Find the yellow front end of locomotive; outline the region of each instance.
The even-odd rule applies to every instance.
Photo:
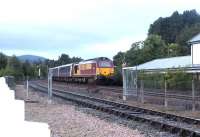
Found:
[[[109,77],[107,76],[112,76],[114,73],[114,68],[97,68],[97,75],[102,76]]]

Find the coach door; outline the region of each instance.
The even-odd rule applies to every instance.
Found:
[[[80,74],[79,71],[79,66],[80,65],[76,64],[74,66],[74,72],[73,70],[74,74],[75,75],[79,75]]]

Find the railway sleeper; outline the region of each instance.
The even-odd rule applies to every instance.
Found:
[[[146,119],[135,115],[131,115],[126,113],[120,112],[119,110],[115,110],[106,108],[108,111],[108,113],[120,115],[118,116],[123,117],[127,116],[126,117],[128,116],[130,119],[134,119],[136,121],[147,122],[151,124],[157,126],[155,125],[160,125],[163,131],[165,128],[165,130],[173,132],[178,132],[180,136],[186,136],[199,137],[200,135],[200,133],[193,131],[188,130],[190,129],[186,129],[179,127],[177,127],[163,123],[163,124],[158,121],[154,121],[150,119]],[[65,99],[68,99],[69,100],[85,106],[91,107],[95,107],[96,105],[91,104],[87,102],[81,100],[77,100],[77,98],[67,98],[65,95]],[[181,117],[174,116],[173,119],[177,120],[181,120]],[[143,109],[143,110],[139,112],[144,112],[147,110]],[[39,91],[40,90],[44,91],[44,87],[42,90],[40,87]],[[170,117],[174,115],[169,115],[166,117]],[[38,89],[37,87],[33,87],[33,88]],[[105,107],[101,107],[103,108]],[[101,109],[103,110],[105,109]]]
[[[190,137],[200,137],[200,134],[195,134],[197,133],[193,132],[190,134]]]
[[[124,113],[123,112],[119,112],[119,116],[122,117],[124,117]]]
[[[180,129],[179,134],[179,136],[183,137],[187,137],[191,135],[192,133],[186,130],[182,129]]]
[[[171,127],[170,130],[171,133],[176,134],[179,132],[179,128],[175,127]]]

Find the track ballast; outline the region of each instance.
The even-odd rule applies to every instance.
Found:
[[[131,106],[121,103],[111,101],[103,99],[91,97],[84,95],[79,94],[58,89],[53,88],[53,95],[76,103],[80,105],[98,110],[112,114],[116,115],[123,118],[149,123],[149,124],[158,128],[161,130],[168,131],[172,133],[177,134],[180,136],[200,137],[200,131],[199,127],[200,125],[200,121],[196,119],[185,117],[183,117],[171,114],[166,113],[138,107]],[[37,90],[48,93],[47,92],[47,87],[38,83],[34,82],[31,82],[29,86]]]

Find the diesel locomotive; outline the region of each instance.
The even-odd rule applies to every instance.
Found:
[[[99,58],[95,58],[82,61],[78,63],[73,63],[55,67],[54,68],[50,68],[50,71],[52,71],[52,75],[53,80],[57,81],[76,82],[87,83],[91,81],[101,82],[108,81],[112,81],[114,73],[114,66],[112,60],[106,57],[97,57]]]

